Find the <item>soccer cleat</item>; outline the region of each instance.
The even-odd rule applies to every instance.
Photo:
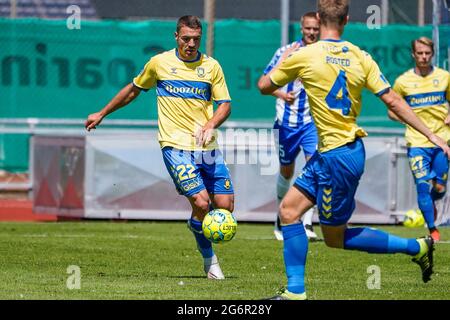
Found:
[[[432,237],[428,236],[423,238],[418,238],[417,240],[420,246],[420,250],[418,254],[411,260],[416,263],[421,267],[422,275],[422,279],[425,283],[431,280],[431,276],[433,272],[433,260],[434,242]]]
[[[280,225],[280,219],[278,215],[277,214],[277,218],[275,222],[274,233],[276,239],[280,241],[283,241],[283,236]]]
[[[431,231],[430,235],[433,240],[434,244],[435,243],[440,241],[440,233],[438,229],[433,229],[435,230]]]
[[[286,288],[282,288],[277,292],[275,296],[269,298],[266,300],[307,300],[306,292],[299,294],[289,292]]]
[[[216,255],[214,255],[210,258],[204,258],[204,270],[206,274],[208,279],[212,279],[219,280],[225,279],[224,275],[221,269]]]
[[[318,236],[317,235],[313,230],[313,226],[311,225],[304,225],[305,230],[307,237],[309,241],[316,241],[318,240]]]

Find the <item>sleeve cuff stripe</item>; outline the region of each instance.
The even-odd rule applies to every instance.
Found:
[[[384,94],[385,93],[387,93],[391,88],[392,87],[388,87],[384,89],[375,94],[377,97],[378,97]]]
[[[144,88],[138,85],[133,81],[133,86],[138,87],[136,88],[140,89],[144,91],[148,91],[149,89]]]
[[[227,102],[231,102],[231,100],[214,100],[216,104],[226,103]]]

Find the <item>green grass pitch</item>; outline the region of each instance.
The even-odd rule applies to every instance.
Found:
[[[222,281],[205,280],[200,256],[195,247],[195,240],[184,222],[90,222],[24,223],[0,223],[0,299],[171,299],[180,300],[203,299],[260,299],[273,295],[286,281],[283,264],[282,243],[273,239],[272,224],[255,224],[239,223],[237,236],[230,243],[214,246],[226,278]],[[419,266],[411,262],[408,255],[378,255],[327,248],[323,242],[310,243],[307,267],[307,290],[309,299],[319,300],[338,299],[388,299],[450,299],[450,243],[444,241],[436,245],[435,258],[435,274],[427,285],[422,282]],[[403,227],[381,226],[377,228],[405,237],[416,237],[426,234],[425,228],[407,229]],[[67,284],[73,274],[67,270],[70,265],[78,266],[80,270],[80,289],[68,289]],[[368,289],[368,283],[373,285],[373,268],[380,268],[380,289]],[[443,240],[450,240],[450,228],[440,228]]]

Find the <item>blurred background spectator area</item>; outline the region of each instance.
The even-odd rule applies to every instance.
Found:
[[[125,1],[119,0],[0,0],[0,17],[35,17],[43,19],[65,19],[67,15],[66,8],[71,5],[76,5],[81,8],[82,18],[87,19],[110,19],[133,20],[143,20],[156,18],[161,19],[174,19],[186,14],[192,14],[202,17],[204,10],[204,0],[129,0]],[[373,5],[386,8],[387,18],[387,23],[422,24],[431,24],[433,12],[431,0],[359,0],[352,1],[350,14],[352,22],[365,22],[367,18],[367,8]],[[261,20],[280,19],[280,1],[266,0],[215,0],[216,19],[236,19]],[[289,0],[290,20],[297,21],[300,12],[314,11],[316,6],[316,0]]]

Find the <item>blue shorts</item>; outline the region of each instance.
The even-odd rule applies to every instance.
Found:
[[[410,147],[407,152],[411,171],[416,184],[424,181],[435,180],[436,182],[445,186],[447,183],[447,178],[449,167],[449,162],[442,149],[435,147],[426,148]]]
[[[275,133],[275,137],[279,152],[279,160],[281,165],[288,165],[294,163],[296,158],[303,147],[305,156],[309,156],[313,155],[317,148],[318,140],[317,131],[313,121],[299,128],[293,128],[285,126],[280,126],[276,121],[273,128],[278,131],[278,135]]]
[[[364,171],[365,157],[365,152],[364,145],[361,139],[358,139],[353,142],[323,153],[316,152],[306,164],[302,172],[293,185],[307,196],[310,200],[316,203],[319,213],[319,220],[321,224],[336,226],[344,224],[350,219],[355,207],[355,201],[354,197],[361,177]]]
[[[171,176],[174,183],[179,194],[190,197],[205,189],[211,194],[233,194],[234,192],[230,177],[229,171],[224,161],[222,154],[219,149],[207,151],[190,151],[175,149],[171,147],[163,147],[162,152],[164,162],[168,171]]]

